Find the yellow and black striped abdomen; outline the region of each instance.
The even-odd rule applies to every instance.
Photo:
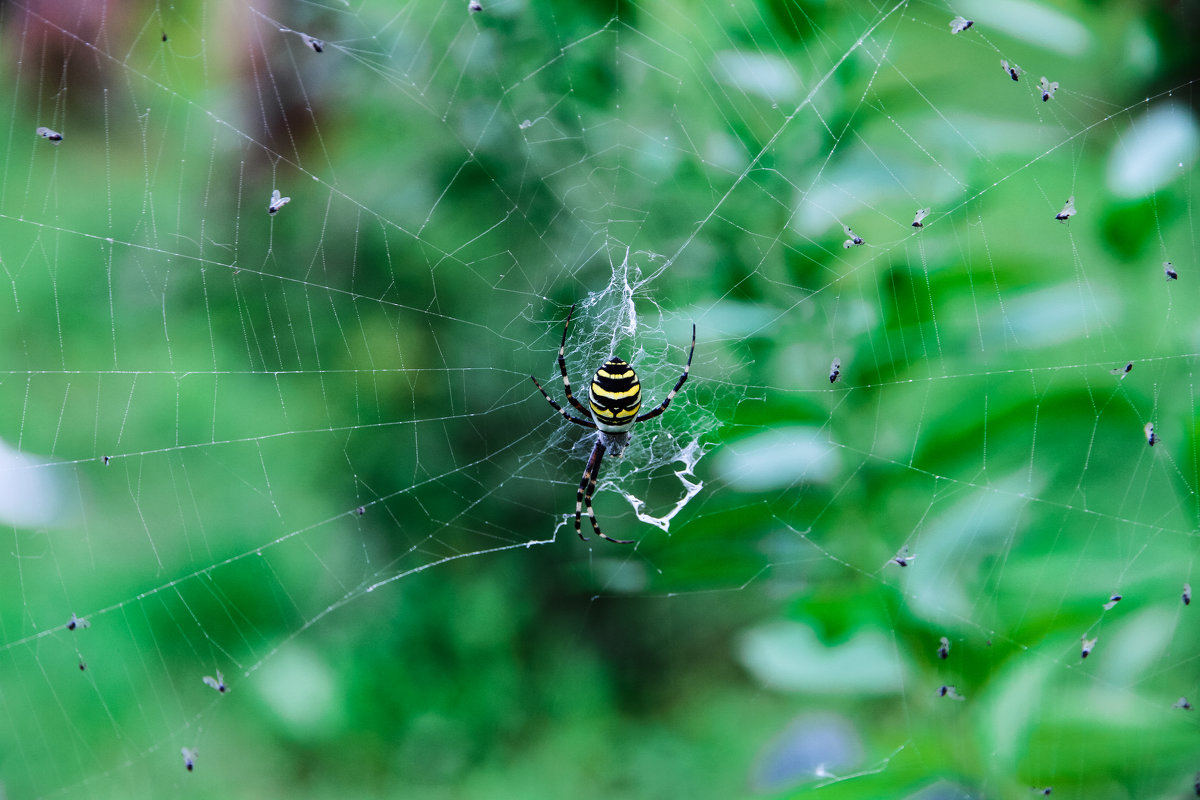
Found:
[[[621,432],[627,430],[634,422],[641,406],[641,389],[637,375],[628,363],[621,359],[613,358],[605,363],[594,375],[589,392],[589,403],[593,418],[600,430],[608,432]]]

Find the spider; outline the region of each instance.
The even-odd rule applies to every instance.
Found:
[[[618,544],[630,544],[633,540],[614,539],[603,533],[596,518],[592,503],[598,473],[603,456],[610,449],[614,457],[621,457],[630,440],[632,425],[657,417],[665,411],[688,377],[695,346],[695,327],[693,323],[691,349],[682,375],[662,403],[647,413],[638,415],[641,404],[640,382],[633,368],[624,360],[614,357],[605,362],[596,372],[590,384],[588,410],[573,395],[564,357],[567,332],[575,306],[571,307],[566,321],[558,355],[558,360],[567,399],[572,407],[589,419],[582,419],[571,414],[547,394],[535,377],[530,376],[538,389],[554,409],[571,422],[597,431],[597,438],[586,465],[576,496],[575,531],[586,542],[581,525],[582,510],[585,504],[593,528],[599,537]]]

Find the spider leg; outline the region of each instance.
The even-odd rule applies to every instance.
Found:
[[[587,542],[581,531],[581,521],[582,509],[585,504],[593,528],[598,536],[611,542],[621,544],[631,544],[634,540],[621,540],[610,537],[602,532],[595,515],[592,500],[596,487],[596,479],[601,462],[606,450],[604,443],[598,438],[587,463],[577,494],[577,503],[575,517],[575,523],[576,531],[580,538]]]
[[[550,404],[554,408],[563,416],[568,420],[582,426],[594,429],[596,426],[594,422],[574,417],[547,394],[535,377],[531,376],[531,378],[539,390]]]
[[[637,417],[635,422],[642,422],[653,418],[663,413],[667,408],[688,377],[695,347],[696,329],[693,323],[691,347],[686,365],[680,378],[661,404],[650,411]]]
[[[559,352],[558,353],[558,361],[563,379],[565,394],[569,402],[574,409],[583,415],[585,419],[590,419],[590,412],[577,400],[573,394],[566,366],[565,357],[565,344],[570,320],[576,305],[573,305],[570,310],[565,324]]]

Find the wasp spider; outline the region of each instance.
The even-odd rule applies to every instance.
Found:
[[[646,413],[638,415],[642,403],[640,382],[633,368],[624,360],[614,357],[605,362],[595,373],[589,388],[589,408],[585,408],[573,395],[564,357],[567,333],[574,305],[565,322],[558,360],[567,400],[574,409],[590,419],[573,416],[546,393],[534,376],[530,377],[550,405],[570,422],[597,430],[597,437],[577,491],[575,517],[575,531],[584,541],[581,525],[582,510],[585,505],[593,528],[598,536],[614,543],[627,544],[633,541],[613,539],[602,532],[595,516],[592,501],[602,457],[610,450],[614,457],[620,457],[630,440],[633,425],[656,417],[665,411],[688,377],[695,346],[695,325],[693,325],[691,348],[683,373],[661,404]]]

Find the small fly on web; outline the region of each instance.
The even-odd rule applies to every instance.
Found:
[[[90,627],[90,623],[87,619],[78,617],[76,614],[72,613],[70,619],[66,624],[66,628],[71,631],[78,629],[85,629]]]
[[[937,693],[939,697],[945,697],[953,700],[962,701],[966,698],[960,694],[959,694],[955,685],[941,685],[938,690]]]
[[[321,40],[306,34],[301,33],[300,35],[305,45],[317,53],[323,53],[324,42]]]
[[[1185,696],[1181,696],[1173,705],[1172,708],[1189,711],[1193,708],[1191,704]]]
[[[901,567],[907,567],[916,557],[916,555],[909,552],[909,547],[905,544],[888,563],[894,563]]]
[[[931,212],[931,208],[924,208],[917,211],[914,217],[914,219],[911,225],[915,228],[923,228],[923,221]]]
[[[291,197],[282,197],[279,190],[275,188],[272,193],[268,208],[269,215],[274,216],[287,204],[291,201]]]
[[[47,127],[38,127],[36,130],[36,134],[41,137],[57,144],[62,141],[63,137],[62,134]]]
[[[939,645],[937,652],[938,657],[943,660],[947,660],[951,646],[949,638],[944,636],[940,638]]]
[[[973,26],[973,20],[969,20],[961,16],[956,16],[950,23],[951,34],[957,34],[965,31]]]
[[[1178,280],[1178,273],[1174,268],[1172,262],[1166,260],[1163,264],[1165,278],[1168,280]]]
[[[1092,652],[1098,641],[1098,636],[1090,639],[1088,639],[1085,633],[1081,638],[1082,645],[1081,648],[1081,659],[1086,659]]]
[[[839,380],[841,371],[841,363],[840,358],[835,357],[831,363],[828,377],[831,384],[836,382]]]
[[[208,676],[204,676],[202,680],[204,684],[217,691],[222,694],[227,692],[228,688],[224,681],[222,673],[218,670],[215,678]]]
[[[1065,203],[1061,211],[1056,214],[1055,219],[1062,222],[1066,222],[1077,213],[1074,203],[1075,199],[1072,194]]]
[[[1149,446],[1153,447],[1159,440],[1159,439],[1154,429],[1154,425],[1151,421],[1145,424],[1143,431]]]
[[[846,249],[856,246],[860,246],[864,244],[864,240],[853,232],[851,228],[847,225],[843,225],[845,233],[849,238],[843,242],[843,247]]]
[[[1112,369],[1110,373],[1114,375],[1119,376],[1122,380],[1130,373],[1133,368],[1133,362],[1128,362],[1125,366]]]
[[[1182,603],[1186,606],[1190,605],[1192,594],[1190,583],[1185,583],[1183,589],[1181,596]]]
[[[1039,88],[1041,92],[1043,102],[1046,102],[1053,97],[1056,91],[1059,87],[1059,83],[1057,81],[1051,82],[1043,75],[1040,80]]]
[[[469,13],[473,14],[481,12],[483,10],[483,6],[476,0],[471,0],[468,5]]]
[[[190,772],[194,770],[195,763],[198,755],[198,751],[186,747],[182,747],[180,752],[186,769]]]
[[[1001,65],[1003,69],[1011,78],[1014,82],[1018,81],[1023,72],[1019,67],[1014,64],[1011,66],[1007,60],[1001,60]]]
[[[1113,594],[1103,606],[1104,610],[1108,611],[1115,607],[1123,598],[1121,594]]]

